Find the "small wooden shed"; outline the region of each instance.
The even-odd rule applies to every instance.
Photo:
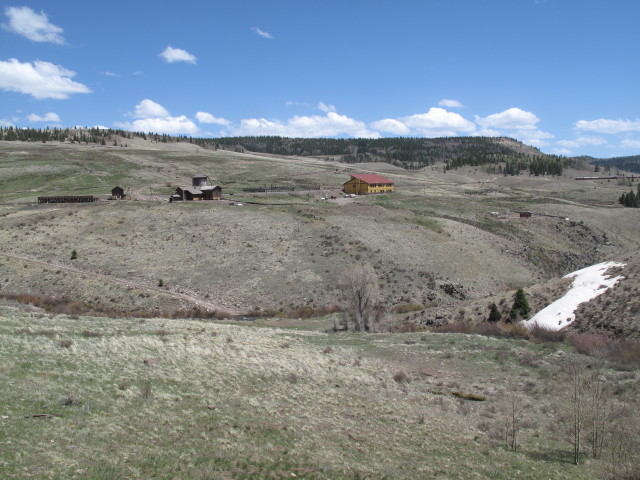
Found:
[[[122,187],[118,186],[115,186],[111,191],[111,199],[115,200],[118,199],[124,199],[126,196]]]

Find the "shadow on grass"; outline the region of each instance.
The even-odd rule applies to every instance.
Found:
[[[566,464],[573,464],[573,452],[571,451],[559,449],[550,449],[548,450],[537,451],[531,452],[524,452],[527,456],[533,460],[537,461],[553,463]]]

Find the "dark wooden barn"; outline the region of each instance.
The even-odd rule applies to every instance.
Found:
[[[188,201],[197,200],[206,200],[221,199],[221,187],[216,185],[201,185],[203,186],[181,187],[177,187],[176,194],[172,196],[172,200],[184,200]]]
[[[126,196],[122,187],[118,186],[115,186],[111,191],[111,199],[113,200],[120,199],[124,199]]]

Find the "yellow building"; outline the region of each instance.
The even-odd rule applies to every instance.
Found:
[[[377,174],[351,174],[351,179],[343,184],[343,191],[348,194],[353,194],[360,195],[380,193],[387,193],[394,192],[394,183],[390,180]]]

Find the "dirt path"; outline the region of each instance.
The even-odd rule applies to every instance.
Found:
[[[26,262],[51,268],[60,269],[79,275],[84,275],[129,287],[140,289],[165,295],[192,303],[196,307],[203,308],[209,311],[222,310],[227,311],[232,314],[239,314],[233,308],[229,308],[218,303],[204,299],[198,296],[169,291],[161,288],[147,285],[112,276],[86,271],[56,263],[39,260],[23,256],[1,253],[0,256],[11,259]]]

